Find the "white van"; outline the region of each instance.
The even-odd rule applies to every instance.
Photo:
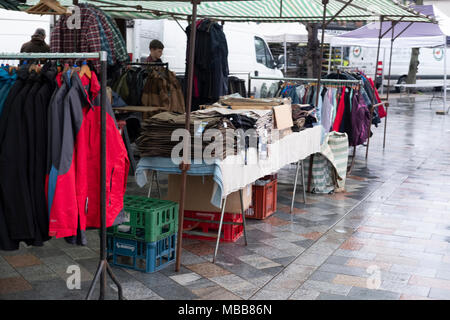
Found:
[[[444,51],[441,46],[436,48],[420,48],[418,72],[417,73],[417,84],[443,83],[444,77]],[[394,48],[392,54],[391,81],[391,86],[397,84],[406,83],[406,78],[408,74],[411,55],[411,48]],[[373,76],[375,71],[375,63],[377,52],[377,48],[356,47],[351,47],[349,54],[349,66],[358,67],[365,70],[369,76]],[[383,84],[387,87],[388,82],[390,50],[381,48],[380,51],[380,60],[382,63],[384,78]],[[450,47],[447,50],[447,76],[450,81]]]
[[[232,23],[226,22],[224,25],[224,31],[227,41],[229,54],[228,55],[228,60],[230,76],[235,76],[244,80],[248,92],[248,75],[264,77],[282,78],[283,74],[278,63],[274,59],[267,44],[261,36],[256,34],[254,24],[248,23]],[[127,50],[133,54],[133,60],[144,61],[149,55],[149,44],[151,40],[156,39],[162,41],[165,47],[162,58],[163,61],[169,63],[169,69],[179,74],[185,74],[185,69],[187,37],[184,31],[188,25],[186,21],[180,21],[179,24],[175,21],[167,20],[141,20],[139,19],[127,24]],[[274,81],[252,80],[251,85],[251,94],[259,98],[260,88],[265,81],[268,88]]]

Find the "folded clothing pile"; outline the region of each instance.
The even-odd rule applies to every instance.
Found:
[[[317,123],[316,110],[314,106],[306,105],[298,105],[294,104],[292,107],[292,115],[294,126],[292,129],[294,132],[298,132],[308,128],[312,128],[314,123]]]
[[[248,108],[249,109],[270,109],[274,106],[277,106],[285,103],[287,99],[279,98],[272,98],[260,99],[244,98],[237,94],[230,95],[221,97],[218,103],[223,106],[228,106],[234,109]]]
[[[198,117],[193,113],[190,120],[191,158],[192,159],[198,155],[202,155],[205,159],[209,158],[222,159],[226,158],[227,143],[229,148],[235,148],[234,141],[226,141],[226,129],[235,129],[231,121],[222,116],[202,116]],[[172,133],[178,129],[185,129],[185,115],[169,112],[163,112],[152,117],[144,121],[143,123],[141,136],[136,141],[137,147],[142,157],[171,157],[173,148],[179,144],[182,140],[171,141]],[[211,154],[203,155],[205,149],[211,142],[214,138],[209,140],[203,137],[203,133],[209,129],[215,129],[219,130],[223,138],[223,149],[221,154],[216,154],[216,149],[210,147]]]
[[[223,116],[228,118],[233,124],[236,129],[242,129],[246,131],[250,129],[255,129],[257,137],[264,137],[264,139],[267,143],[271,143],[270,141],[274,125],[272,108],[263,110],[250,108],[248,109],[228,109],[219,104],[215,104],[214,106],[207,109],[195,111],[193,114],[199,117],[202,116]],[[248,100],[256,100],[254,99],[245,99]]]

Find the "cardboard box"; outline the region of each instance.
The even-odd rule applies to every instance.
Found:
[[[281,130],[291,128],[294,124],[293,125],[292,114],[292,108],[290,104],[284,104],[286,105],[282,105],[273,107],[275,126],[276,129]]]
[[[221,212],[220,208],[216,207],[210,202],[213,191],[214,181],[212,176],[187,176],[186,191],[185,210],[196,211],[217,212]],[[180,198],[181,175],[176,174],[174,175],[169,175],[168,180],[168,191],[167,200],[179,202]],[[230,213],[241,213],[241,208],[239,192],[238,191],[228,195],[227,199],[225,212]],[[252,201],[252,186],[251,184],[243,189],[243,196],[244,210],[248,209]]]

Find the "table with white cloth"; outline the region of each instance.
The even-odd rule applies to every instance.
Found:
[[[322,128],[320,125],[298,132],[294,132],[268,145],[267,157],[260,157],[256,148],[250,148],[245,152],[235,155],[228,156],[222,160],[216,160],[212,163],[205,163],[197,164],[194,160],[186,174],[196,176],[212,175],[214,180],[214,188],[211,203],[221,209],[221,213],[215,253],[213,259],[215,263],[219,243],[227,196],[234,192],[239,191],[242,199],[242,190],[248,185],[265,176],[278,171],[288,164],[296,163],[297,167],[291,206],[292,211],[294,202],[298,176],[300,165],[302,169],[303,190],[305,190],[302,160],[321,150]],[[181,174],[182,172],[179,168],[180,159],[176,159],[156,157],[143,157],[138,163],[135,175],[137,184],[142,188],[147,182],[147,171],[154,171],[171,174]],[[246,244],[245,219],[244,208],[241,200],[245,241]],[[183,226],[179,225],[179,232],[183,232]]]

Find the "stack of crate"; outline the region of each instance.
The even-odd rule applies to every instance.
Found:
[[[113,226],[107,229],[107,249],[114,265],[118,266],[146,272],[148,273],[158,271],[175,261],[176,253],[176,245],[178,222],[178,214],[179,208],[178,203],[170,201],[149,198],[138,196],[124,196],[124,209],[126,217],[125,221],[122,225]]]

